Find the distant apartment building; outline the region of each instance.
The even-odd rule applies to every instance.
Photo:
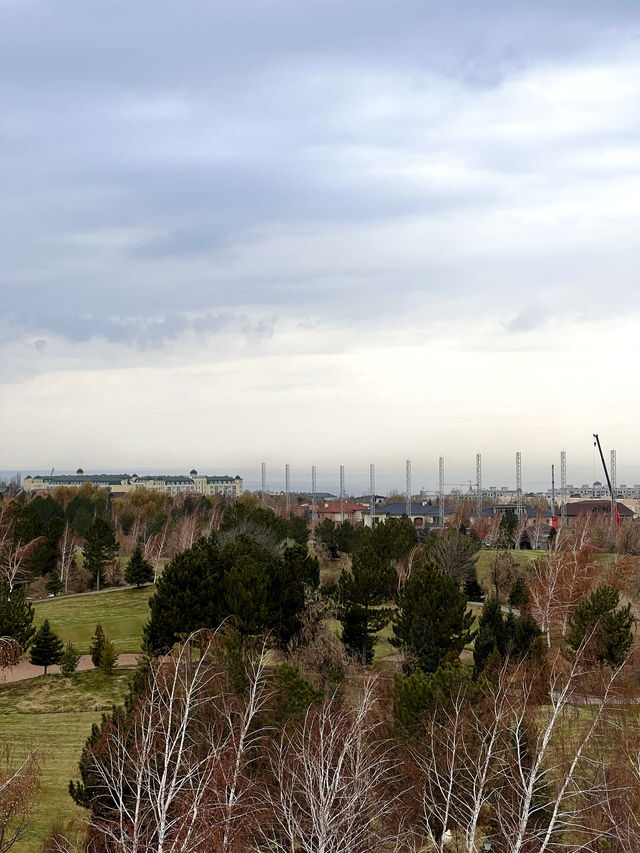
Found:
[[[143,476],[124,474],[85,474],[81,468],[73,475],[28,475],[24,481],[24,490],[29,493],[48,492],[60,486],[82,486],[85,482],[97,487],[106,488],[113,494],[122,494],[142,488],[173,496],[181,494],[198,494],[208,496],[218,495],[235,498],[239,497],[243,492],[243,479],[238,476],[233,477],[226,475],[202,475],[193,469],[188,475],[147,475]]]

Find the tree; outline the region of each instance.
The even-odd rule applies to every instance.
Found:
[[[107,675],[112,675],[117,664],[118,656],[114,643],[106,637],[102,650],[99,667],[102,672]]]
[[[516,617],[511,611],[504,617],[499,600],[493,595],[485,603],[478,624],[478,629],[474,646],[474,676],[478,676],[483,670],[493,651],[497,650],[502,660],[509,658],[514,661],[520,661],[528,655],[536,639],[543,633],[529,613]]]
[[[472,612],[466,610],[467,599],[454,581],[427,558],[407,581],[398,595],[398,608],[393,618],[394,635],[390,641],[405,653],[405,668],[410,672],[416,665],[426,673],[434,672],[448,658],[457,658],[464,647],[474,637]]]
[[[8,742],[3,740],[0,744],[0,853],[6,853],[25,836],[28,830],[33,803],[40,785],[40,771],[34,751],[16,757],[14,749]]]
[[[103,651],[106,639],[102,626],[98,623],[96,626],[95,631],[90,643],[89,652],[94,667],[97,668],[100,666]]]
[[[392,852],[398,849],[399,839],[398,825],[393,819],[394,799],[387,791],[395,782],[394,762],[387,744],[378,735],[379,722],[376,717],[374,684],[369,680],[354,707],[349,707],[335,696],[319,707],[311,705],[302,723],[284,730],[280,738],[274,740],[270,762],[274,783],[265,793],[265,820],[258,825],[259,835],[255,848],[281,853],[320,853],[369,853],[380,850]]]
[[[614,587],[602,586],[592,591],[589,597],[578,605],[570,622],[568,638],[569,645],[576,649],[586,642],[589,650],[599,662],[606,663],[616,667],[621,665],[626,658],[633,642],[632,626],[634,622],[630,604],[619,608],[619,593]]]
[[[473,539],[456,531],[449,531],[446,535],[433,540],[428,547],[428,553],[438,567],[450,577],[456,584],[461,585],[471,576],[475,575],[479,547]]]
[[[33,625],[34,617],[34,610],[32,604],[26,600],[24,588],[20,587],[12,590],[7,582],[0,582],[0,636],[6,636],[14,638],[20,645],[23,651],[26,651],[35,633]]]
[[[80,657],[80,653],[70,640],[65,646],[60,661],[60,666],[61,674],[66,677],[71,677],[76,670]]]
[[[34,666],[44,666],[44,673],[46,676],[48,666],[59,663],[62,657],[63,651],[63,643],[50,627],[49,621],[46,618],[36,633],[30,652],[30,661]]]
[[[228,853],[251,847],[242,843],[256,819],[255,757],[265,735],[257,721],[265,706],[269,693],[265,677],[266,651],[263,647],[244,659],[244,689],[240,694],[232,688],[225,658],[225,646],[220,636],[207,631],[192,636],[173,653],[153,662],[126,709],[121,709],[93,731],[81,758],[82,783],[70,785],[74,799],[92,811],[88,846],[125,853],[138,853],[142,850],[179,853],[212,850]],[[196,661],[192,657],[192,644],[201,649]]]
[[[114,559],[118,551],[119,546],[115,538],[115,532],[112,524],[101,517],[96,517],[87,531],[85,545],[83,550],[86,568],[90,575],[91,585],[100,588],[100,580],[105,567]]]
[[[383,557],[368,543],[353,552],[351,573],[343,569],[338,582],[340,607],[339,618],[343,627],[343,641],[348,652],[359,658],[365,663],[370,663],[373,658],[374,635],[385,625],[389,618],[389,612],[385,609],[379,609],[380,605],[392,598],[397,580],[397,575],[388,558]]]
[[[150,562],[144,559],[141,547],[137,546],[131,556],[125,571],[125,579],[128,584],[137,586],[139,588],[145,584],[153,582],[154,578],[154,569]]]

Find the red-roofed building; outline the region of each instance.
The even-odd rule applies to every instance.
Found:
[[[369,510],[369,504],[344,501],[344,520],[354,524],[358,524],[362,523],[363,517],[363,512]],[[328,518],[340,524],[342,517],[341,503],[338,501],[335,502],[320,504],[317,507],[318,520],[321,521]]]

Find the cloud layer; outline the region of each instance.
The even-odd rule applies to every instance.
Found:
[[[617,447],[620,473],[640,470],[630,423],[640,414],[640,399],[629,368],[637,363],[640,184],[640,12],[636,2],[514,2],[432,2],[276,2],[176,4],[155,0],[103,4],[10,0],[0,6],[0,63],[2,208],[0,382],[16,414],[0,427],[5,465],[76,465],[78,434],[88,435],[83,467],[120,466],[134,448],[150,466],[180,457],[184,415],[207,426],[186,441],[213,465],[253,466],[261,457],[380,459],[446,452],[457,459],[485,449],[503,464],[521,447],[541,471],[566,442],[587,465],[593,425]],[[105,442],[102,397],[108,387],[113,436]],[[186,410],[169,413],[166,401],[178,395]],[[159,417],[158,442],[142,437]],[[35,428],[46,412],[47,434]]]

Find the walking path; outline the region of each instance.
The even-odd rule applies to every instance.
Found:
[[[43,674],[43,667],[32,665],[28,659],[22,659],[16,666],[0,674],[0,683],[11,683],[36,677]],[[118,668],[135,666],[140,656],[139,654],[123,653],[118,656]],[[86,671],[94,668],[90,655],[86,654],[81,656],[76,671]],[[53,665],[47,668],[47,674],[60,674],[60,669],[58,665]]]

